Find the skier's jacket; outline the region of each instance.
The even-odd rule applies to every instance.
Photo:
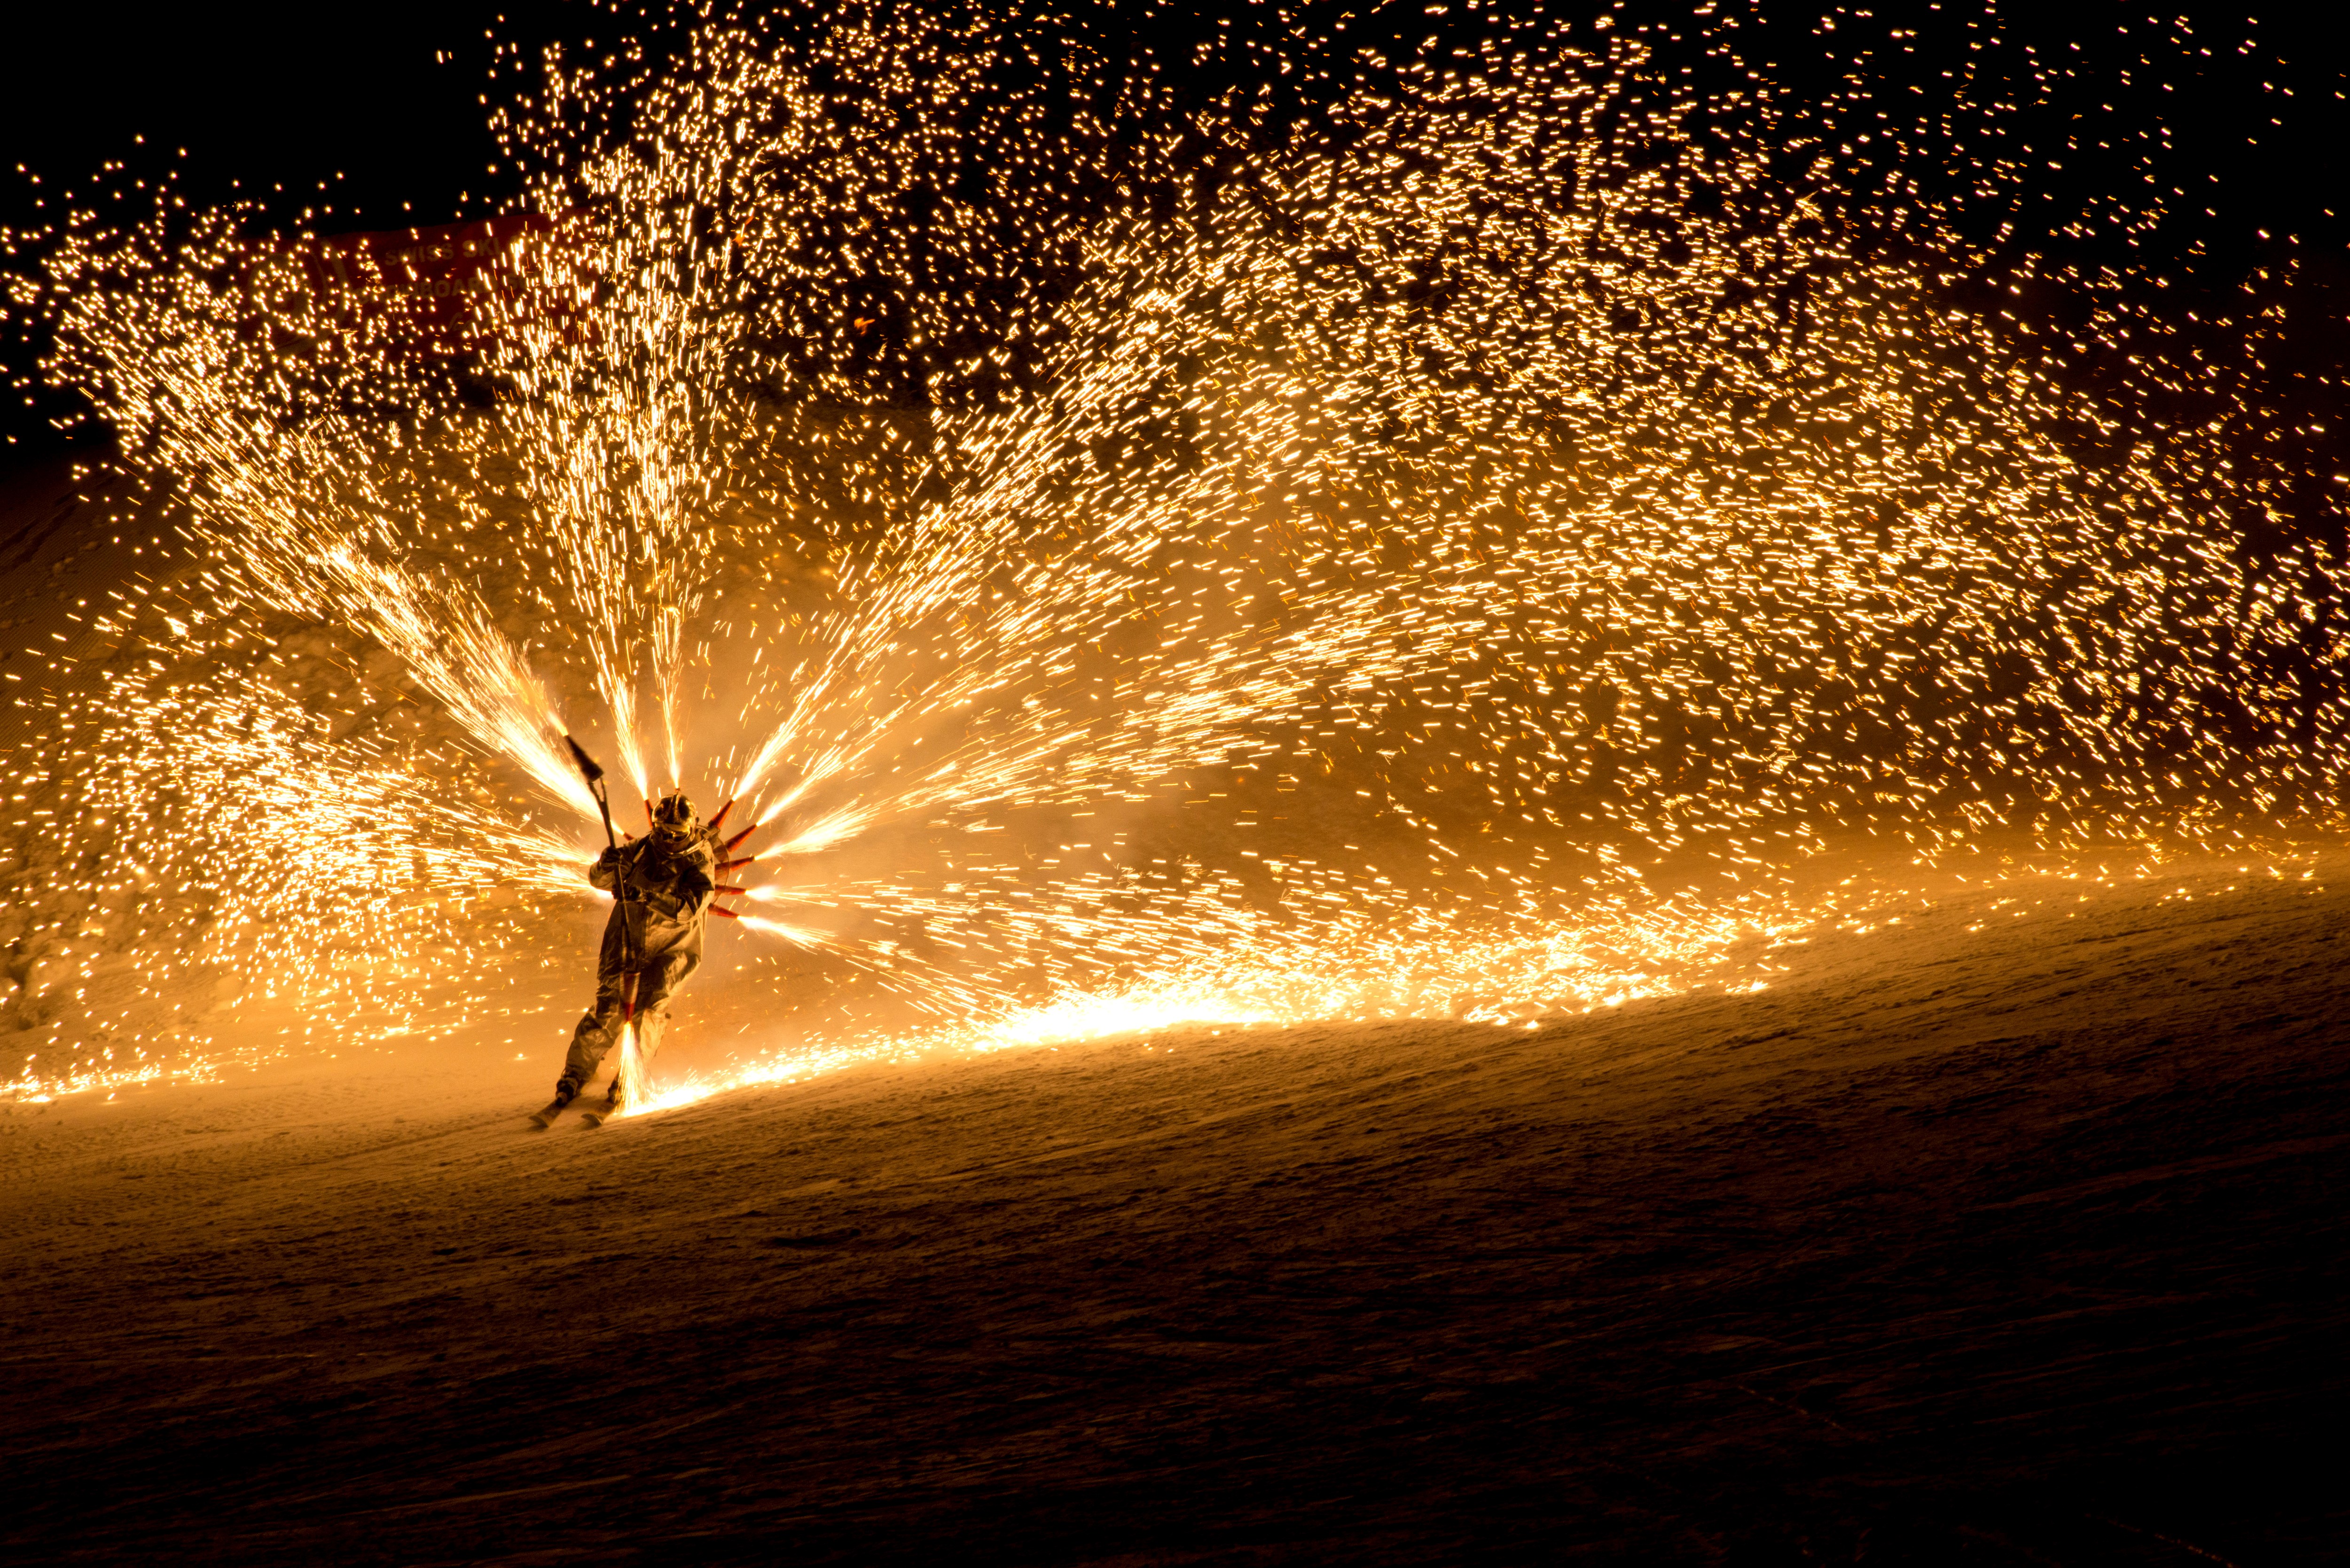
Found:
[[[591,886],[610,891],[625,874],[627,896],[617,902],[603,939],[601,962],[608,971],[634,959],[640,967],[671,957],[701,959],[708,909],[715,898],[715,857],[706,834],[697,834],[682,846],[665,846],[657,835],[607,851],[589,871]]]

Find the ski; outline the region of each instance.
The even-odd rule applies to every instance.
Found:
[[[535,1130],[546,1130],[574,1101],[568,1098],[554,1100],[531,1116],[529,1119]]]
[[[615,1103],[608,1103],[585,1109],[581,1115],[582,1125],[588,1127],[599,1127],[607,1120],[620,1114],[621,1106]]]

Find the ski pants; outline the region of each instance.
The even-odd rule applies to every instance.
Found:
[[[620,1038],[628,970],[616,968],[600,973],[594,1006],[577,1024],[563,1075],[577,1090],[585,1087],[611,1047]],[[664,1029],[669,1001],[701,961],[698,953],[655,955],[635,971],[639,976],[633,1023],[640,1061],[649,1066]]]

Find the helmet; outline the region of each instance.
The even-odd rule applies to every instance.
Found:
[[[654,834],[667,843],[674,845],[691,838],[698,830],[700,825],[691,801],[681,789],[666,794],[654,805],[652,815]]]

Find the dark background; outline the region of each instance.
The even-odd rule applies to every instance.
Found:
[[[257,226],[332,233],[447,223],[495,211],[516,189],[486,126],[494,34],[525,46],[590,39],[610,15],[581,5],[513,0],[496,5],[420,0],[393,6],[160,8],[96,5],[52,7],[12,26],[13,78],[0,96],[0,223],[21,233],[39,227],[60,190],[88,187],[109,161],[123,165],[104,182],[110,190],[175,174],[192,206],[254,200],[265,209]],[[11,389],[1,426],[14,454],[56,452],[68,442],[49,422],[80,402],[56,391]],[[26,369],[31,348],[21,324],[11,320],[0,340],[12,380]]]
[[[2291,301],[2293,361],[2254,368],[2287,423],[2326,422],[2350,349],[2342,330],[2349,201],[2334,162],[2350,141],[2350,101],[2322,7],[2293,6],[2254,22],[2242,7],[2085,5],[1994,6],[1956,0],[1941,5],[1719,5],[1702,36],[1688,5],[1565,5],[1575,41],[1597,43],[1600,19],[1658,46],[1658,79],[1687,79],[1703,94],[1758,76],[1787,90],[1790,168],[1835,148],[1855,205],[1892,171],[1959,202],[1961,229],[2001,258],[2031,253],[2147,285],[2148,306],[2197,331],[2206,358],[2255,296]],[[110,161],[109,185],[128,191],[174,171],[191,204],[258,201],[257,226],[328,233],[444,223],[496,210],[518,189],[486,127],[486,109],[551,41],[579,50],[629,34],[677,35],[669,13],[546,0],[425,1],[395,6],[153,12],[93,5],[51,8],[12,27],[13,78],[0,95],[0,225],[36,232],[62,188],[83,187]],[[1284,114],[1307,113],[1359,44],[1384,39],[1407,54],[1427,37],[1466,37],[1525,7],[1307,5],[1303,43],[1250,5],[1040,7],[1024,0],[1005,9],[1022,30],[1082,33],[1104,49],[1155,48],[1163,58],[1190,60],[1199,39],[1215,38],[1220,57],[1178,76],[1202,95],[1233,79],[1282,82]],[[11,457],[55,450],[66,440],[50,422],[78,405],[68,395],[19,387],[6,395],[0,428]],[[2338,511],[2342,448],[2303,431],[2296,512]],[[2158,195],[2171,216],[2128,246],[2113,221]],[[24,378],[34,350],[20,322],[0,329],[9,379]],[[2077,301],[2033,300],[2059,330]],[[1338,16],[1350,16],[1341,55],[1324,41]],[[786,6],[780,26],[805,26],[820,13]],[[20,239],[11,265],[25,266],[38,248]],[[494,81],[496,46],[511,47]]]

